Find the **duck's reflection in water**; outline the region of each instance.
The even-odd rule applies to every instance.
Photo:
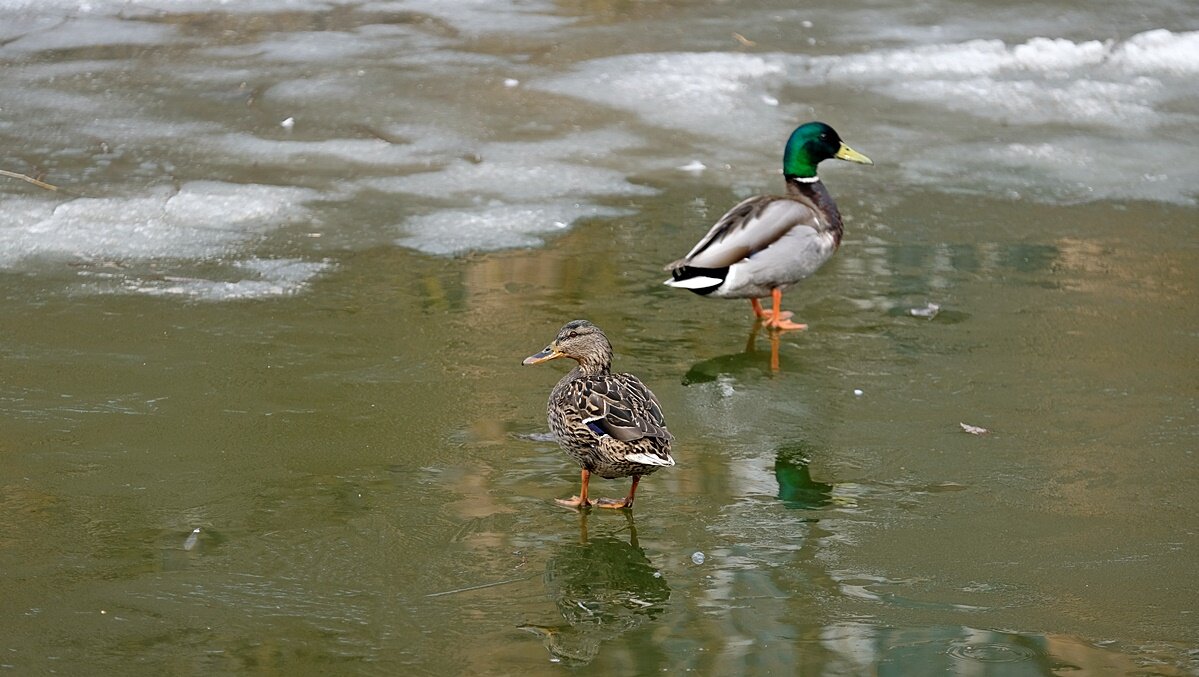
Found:
[[[769,355],[759,350],[758,337],[763,333],[763,324],[759,321],[754,321],[746,342],[744,351],[715,357],[696,363],[688,370],[683,379],[683,385],[716,381],[723,375],[735,375],[747,372],[760,372],[768,369],[772,375],[780,371],[780,337],[783,332],[775,331],[766,331],[766,337],[769,341],[770,349]]]
[[[639,545],[632,513],[626,510],[627,527],[609,535],[588,535],[588,512],[579,513],[579,542],[557,547],[547,561],[544,579],[547,590],[566,624],[552,626],[522,625],[521,629],[540,635],[554,660],[575,665],[587,664],[598,654],[602,643],[639,628],[646,620],[656,618],[663,610],[671,591],[660,572],[654,568]],[[621,536],[627,530],[627,543]]]
[[[833,501],[834,485],[813,480],[809,466],[811,459],[808,453],[810,446],[802,443],[783,446],[778,449],[775,462],[775,477],[778,483],[778,497],[787,508],[814,510],[829,506]]]

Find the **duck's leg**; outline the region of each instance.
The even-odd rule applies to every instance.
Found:
[[[756,317],[760,319],[768,319],[770,316],[761,306],[759,299],[755,298],[751,298],[750,301],[752,309]]]
[[[760,320],[769,320],[772,318],[772,314],[762,308],[760,301],[756,298],[751,298],[750,300],[753,311],[756,317]],[[789,311],[783,311],[783,315],[782,319],[788,319],[794,314]]]
[[[760,332],[762,325],[761,321],[755,321],[751,329],[751,332],[747,339],[745,353],[752,353],[756,351],[756,340]]]
[[[634,500],[634,495],[640,479],[640,475],[634,475],[629,494],[623,499],[618,500],[605,498],[597,500],[594,504],[598,507],[617,509],[628,508],[632,507]]]
[[[588,500],[588,487],[590,472],[585,468],[581,470],[581,484],[580,495],[574,496],[569,500],[563,499],[556,499],[556,503],[562,506],[576,508],[594,506],[594,502]]]
[[[789,318],[794,314],[786,311],[782,311],[780,307],[781,304],[782,292],[779,288],[772,289],[773,309],[773,313],[765,321],[766,326],[773,329],[796,330],[802,330],[807,329],[808,324],[797,323],[791,322]]]

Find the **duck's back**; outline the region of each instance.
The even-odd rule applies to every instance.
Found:
[[[653,394],[636,376],[627,373],[584,375],[572,372],[562,379],[551,393],[548,403],[548,421],[555,438],[567,453],[585,469],[607,478],[649,474],[661,467],[675,464],[670,455],[672,436],[667,429],[659,402]]]

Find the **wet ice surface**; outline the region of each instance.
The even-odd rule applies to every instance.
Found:
[[[1001,37],[976,37],[982,26],[949,23],[930,31],[919,12],[879,21],[878,13],[785,12],[807,38],[788,52],[700,49],[602,55],[553,66],[517,51],[483,54],[475,42],[501,33],[535,43],[587,40],[588,26],[545,3],[466,3],[390,2],[340,6],[331,20],[295,20],[296,12],[328,17],[336,5],[293,3],[10,3],[0,49],[7,100],[0,126],[9,170],[36,173],[97,200],[28,195],[27,187],[3,183],[0,266],[19,266],[33,258],[71,256],[95,246],[97,256],[242,260],[266,233],[351,206],[364,195],[392,202],[391,214],[375,214],[343,245],[353,248],[392,242],[434,255],[532,245],[584,218],[622,216],[655,190],[636,180],[641,175],[687,167],[736,165],[739,191],[763,190],[782,139],[797,120],[829,116],[821,100],[865,98],[893,107],[891,118],[871,125],[843,113],[842,135],[877,159],[880,171],[857,179],[863,187],[896,181],[947,191],[1058,203],[1110,199],[1194,203],[1199,174],[1185,142],[1199,117],[1199,31],[1152,26],[1120,36],[1060,37],[1061,19],[995,21]],[[219,202],[167,196],[170,184],[223,181]],[[865,31],[859,44],[821,31],[833,18]],[[290,18],[273,29],[246,30],[244,16],[277,14]],[[778,12],[762,10],[741,17],[739,31],[769,26]],[[207,31],[189,21],[194,11],[222,17],[224,30]],[[555,110],[593,111],[588,117]],[[317,213],[303,207],[320,200]]]
[[[35,175],[65,188],[52,193],[0,178],[0,275],[10,282],[4,352],[13,378],[0,396],[16,415],[11,419],[155,412],[138,426],[56,429],[0,438],[0,449],[38,471],[78,461],[61,492],[70,506],[15,503],[16,528],[82,524],[88,539],[111,532],[110,525],[62,518],[110,512],[121,482],[169,467],[170,495],[139,499],[123,520],[137,525],[93,548],[102,556],[133,551],[130,573],[49,583],[62,605],[43,617],[81,621],[95,596],[162,601],[179,592],[178,578],[153,573],[146,593],[145,521],[177,501],[235,523],[239,550],[266,545],[267,556],[221,553],[178,607],[141,611],[147,625],[129,634],[122,653],[173,655],[184,630],[162,631],[163,618],[259,627],[317,650],[352,646],[372,660],[380,651],[381,626],[407,662],[412,640],[486,627],[478,647],[514,652],[512,605],[471,597],[483,621],[404,597],[424,585],[428,591],[530,575],[545,542],[576,537],[534,509],[576,471],[554,453],[552,439],[504,429],[529,411],[539,430],[545,390],[556,377],[541,373],[534,389],[509,370],[541,343],[512,348],[545,314],[593,310],[625,321],[619,350],[629,366],[671,398],[686,463],[647,482],[643,547],[676,592],[699,610],[674,613],[679,638],[706,637],[691,628],[708,616],[716,641],[750,655],[790,645],[806,590],[814,600],[863,600],[824,631],[835,663],[866,656],[841,672],[863,673],[888,660],[880,651],[921,645],[928,658],[952,656],[941,635],[959,633],[962,651],[1000,656],[1060,619],[1054,602],[1079,599],[1078,617],[1106,618],[1076,586],[1014,601],[1002,581],[1052,587],[1073,576],[1031,566],[1041,552],[973,562],[970,538],[999,539],[971,522],[994,506],[995,521],[1049,493],[1047,505],[1077,505],[1096,485],[1134,492],[1148,513],[1186,504],[1167,492],[1160,506],[1139,492],[1152,481],[1080,454],[1048,483],[1038,463],[1052,443],[1045,417],[1072,407],[1074,385],[1090,394],[1106,387],[1130,394],[1129,419],[1152,421],[1134,448],[1179,446],[1186,398],[1128,369],[1111,383],[1070,373],[1045,378],[1043,403],[1023,398],[1023,380],[993,390],[1030,423],[1022,450],[1016,423],[984,408],[954,413],[932,431],[978,443],[960,458],[926,470],[879,467],[895,450],[920,463],[929,441],[928,405],[1028,368],[994,356],[1045,350],[1055,366],[1075,339],[1138,325],[1114,321],[1098,328],[1043,320],[1066,314],[1063,286],[1092,282],[1077,269],[1117,281],[1094,296],[1133,297],[1119,313],[1139,315],[1155,296],[1184,296],[1172,240],[1148,255],[1164,283],[1128,264],[1121,234],[1089,241],[1091,213],[1128,219],[1147,205],[1195,205],[1199,166],[1192,159],[1199,98],[1199,21],[1191,1],[1081,7],[972,5],[966,18],[954,3],[871,3],[868,7],[633,3],[0,0],[0,168]],[[675,227],[702,230],[735,196],[779,188],[778,157],[786,134],[803,119],[829,120],[877,164],[821,166],[854,222],[820,329],[783,343],[784,377],[771,377],[712,317],[661,312],[643,274],[679,253],[648,237]],[[899,521],[959,522],[935,535],[986,583],[922,580],[955,565],[886,559],[921,554],[878,545]],[[999,204],[1003,213],[1063,218],[1080,211],[1066,234],[983,236],[969,219]],[[886,224],[898,193],[946,197],[942,228],[913,235]],[[1094,572],[1127,558],[1105,560],[1108,518],[1124,514],[1119,491],[1102,503],[1100,550],[1047,542]],[[940,362],[979,367],[967,390],[952,390],[947,375],[896,407],[897,381],[923,380]],[[1006,613],[949,620],[1028,630],[1029,636],[921,626],[924,611]],[[815,472],[777,443],[781,435],[832,436]],[[193,551],[205,558],[218,530],[195,518],[171,525],[165,543],[204,525]],[[210,656],[244,650],[251,665],[264,654],[223,634],[202,645]],[[926,494],[969,490],[968,510],[938,512]],[[1010,524],[1070,532],[1090,515],[1038,522],[1029,513]],[[1009,325],[1043,327],[1055,341],[1041,345],[1005,337]],[[961,344],[925,339],[973,315]],[[548,249],[448,263],[440,258],[510,248]],[[1149,336],[1131,336],[1109,352],[1113,368]],[[1129,538],[1136,556],[1184,547]],[[1110,433],[1098,421],[1079,426],[1087,448]],[[1139,638],[1186,622],[1137,620]],[[1023,285],[1054,291],[1002,303]],[[265,313],[252,301],[301,297]],[[815,404],[825,398],[850,412],[832,416]],[[346,476],[369,475],[367,500]],[[968,278],[994,290],[990,297],[964,290]],[[263,562],[264,581],[236,582]],[[112,630],[71,629],[80,642]],[[368,612],[373,591],[398,590]],[[998,432],[975,438],[958,421]],[[840,442],[838,420],[860,435]],[[20,497],[26,473],[4,491]]]

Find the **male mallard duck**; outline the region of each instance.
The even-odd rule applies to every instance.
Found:
[[[574,320],[563,326],[548,347],[524,360],[523,365],[532,365],[562,357],[571,358],[578,363],[552,390],[547,405],[549,426],[559,445],[582,467],[580,495],[556,502],[567,507],[585,507],[593,505],[610,508],[627,508],[633,506],[634,496],[640,478],[675,463],[670,454],[672,435],[667,431],[660,406],[654,395],[636,376],[626,373],[611,373],[612,347],[605,335],[596,325],[584,320]],[[588,484],[591,473],[608,479],[632,476],[632,485],[627,498],[588,500]]]
[[[780,310],[782,292],[815,272],[838,249],[843,231],[841,217],[834,201],[817,175],[817,165],[823,160],[834,158],[865,164],[874,164],[870,159],[845,145],[835,130],[822,122],[810,122],[795,129],[787,142],[783,159],[786,196],[757,196],[746,199],[727,212],[685,257],[666,266],[673,276],[665,284],[720,298],[749,298],[755,315],[773,329],[806,329],[807,325],[790,322],[791,313]],[[764,312],[758,298],[773,296],[773,313]]]

